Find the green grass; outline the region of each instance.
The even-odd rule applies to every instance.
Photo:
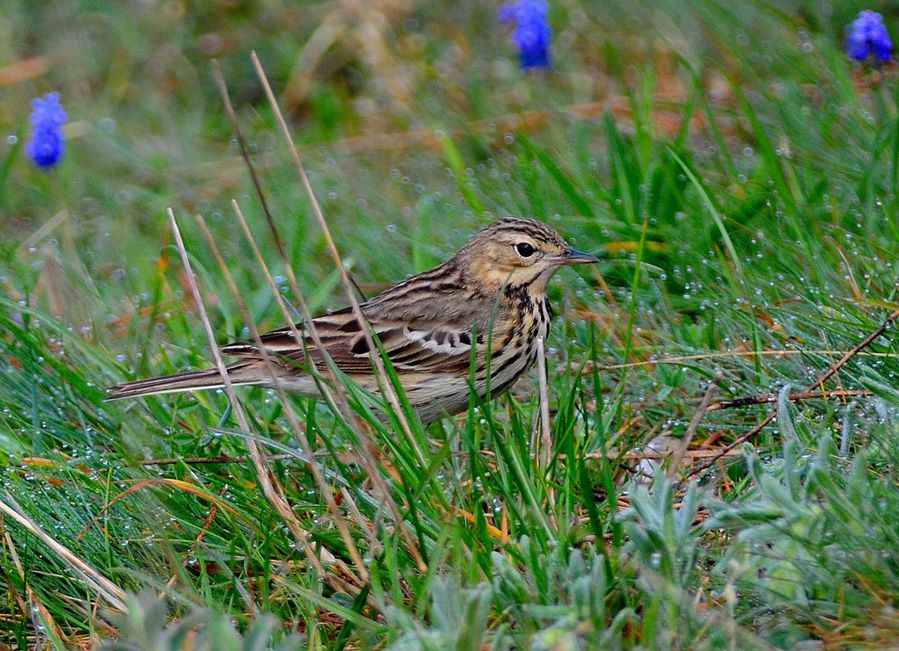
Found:
[[[474,3],[404,5],[347,18],[338,3],[253,8],[214,2],[207,11],[171,5],[12,2],[1,20],[0,62],[48,56],[46,72],[9,83],[0,99],[2,132],[21,138],[0,151],[0,499],[129,595],[127,614],[116,613],[72,564],[9,515],[0,517],[0,648],[88,647],[121,638],[118,648],[690,648],[882,648],[896,639],[899,595],[899,342],[894,324],[823,384],[827,392],[867,389],[869,394],[789,402],[899,308],[899,96],[894,66],[874,72],[852,63],[840,51],[843,27],[864,5],[848,2],[820,14],[810,2],[552,3],[556,67],[547,75],[521,75],[492,6]],[[374,418],[369,399],[348,387],[350,409],[368,424],[362,429],[321,403],[248,388],[238,391],[250,428],[243,432],[224,395],[208,393],[104,404],[104,387],[123,380],[209,365],[209,348],[164,212],[174,207],[219,343],[248,336],[240,302],[261,331],[284,323],[229,206],[238,199],[287,299],[295,301],[214,87],[209,58],[219,59],[305,301],[314,312],[346,304],[333,263],[249,62],[249,50],[257,49],[290,120],[307,169],[344,261],[366,295],[447,258],[474,231],[500,215],[527,215],[548,221],[577,247],[603,257],[594,269],[563,270],[549,287],[557,315],[548,356],[553,452],[548,468],[536,463],[537,376],[503,397],[427,428]],[[71,118],[66,159],[50,174],[31,168],[22,146],[30,97],[59,89]],[[779,406],[778,417],[747,444],[693,480],[639,457],[693,434],[688,458],[697,468]],[[248,453],[251,439],[271,455],[270,471],[293,511],[289,520],[266,499]],[[778,403],[709,411],[689,429],[713,377],[718,400],[773,394]],[[235,298],[192,216],[205,217],[240,291]],[[332,513],[309,468],[314,462],[340,506]],[[315,453],[309,460],[288,417],[293,408]],[[883,2],[888,28],[899,38],[899,15]],[[323,57],[308,44],[334,37]]]

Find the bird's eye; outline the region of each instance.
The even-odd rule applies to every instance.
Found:
[[[521,242],[515,245],[515,249],[520,256],[527,258],[534,254],[535,250],[531,244],[527,242]]]

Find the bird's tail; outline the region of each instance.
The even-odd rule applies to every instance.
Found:
[[[204,371],[188,372],[136,381],[113,386],[109,390],[108,401],[135,397],[197,390],[216,389],[225,386],[218,368]],[[266,377],[259,371],[258,367],[250,362],[240,362],[227,367],[228,374],[232,385],[249,385],[266,383]]]

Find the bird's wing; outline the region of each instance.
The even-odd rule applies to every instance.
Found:
[[[397,372],[439,371],[462,375],[469,370],[472,341],[483,343],[485,336],[475,323],[465,323],[450,319],[396,319],[385,313],[381,318],[368,316],[370,323],[387,355]],[[347,374],[371,372],[371,366],[367,341],[353,313],[347,309],[314,319],[315,328],[322,345],[340,369]],[[311,335],[301,324],[297,324],[305,348],[298,346],[291,327],[284,328],[262,335],[261,341],[267,353],[282,360],[300,364],[305,363],[308,353],[320,368],[324,360]],[[255,344],[245,342],[224,346],[223,352],[230,355],[259,357],[259,351]]]

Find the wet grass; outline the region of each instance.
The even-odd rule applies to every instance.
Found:
[[[58,88],[71,117],[66,160],[50,174],[37,172],[14,143],[0,151],[0,457],[3,463],[0,526],[0,643],[15,648],[85,646],[124,635],[134,649],[165,637],[169,648],[187,648],[187,629],[211,646],[271,639],[271,647],[523,648],[879,648],[896,639],[899,344],[891,325],[820,385],[818,397],[789,398],[811,386],[897,309],[899,123],[894,69],[864,70],[841,53],[842,26],[862,7],[849,3],[824,16],[803,3],[718,3],[622,5],[553,4],[557,67],[547,75],[522,75],[491,9],[474,2],[439,8],[394,5],[347,14],[336,4],[244,10],[225,2],[212,11],[63,4],[41,10],[13,2],[3,61],[31,60],[40,75],[15,70],[0,103],[2,129],[22,139],[29,97]],[[283,326],[283,318],[229,205],[239,201],[285,299],[296,302],[215,90],[208,58],[219,59],[304,299],[313,313],[346,304],[337,273],[248,58],[256,48],[279,94],[344,263],[365,294],[438,263],[493,217],[520,214],[544,219],[602,264],[559,273],[549,289],[557,315],[547,355],[553,452],[548,466],[540,465],[537,376],[522,381],[511,394],[426,428],[373,418],[366,398],[347,386],[349,412],[252,388],[238,391],[248,428],[217,392],[103,404],[109,383],[209,365],[209,345],[164,210],[174,207],[203,299],[220,343],[250,336],[240,304],[260,330]],[[268,500],[251,457],[254,443],[269,454],[270,475],[289,512]],[[203,214],[239,290],[233,295],[194,215]],[[699,470],[776,409],[777,416],[743,447]],[[128,618],[99,578],[128,593]],[[679,469],[665,461],[687,436],[690,440]],[[309,465],[324,479],[337,507],[330,506]],[[46,536],[69,549],[83,567],[47,544]],[[726,401],[763,396],[772,402],[734,406]],[[313,447],[310,460],[293,420]]]

